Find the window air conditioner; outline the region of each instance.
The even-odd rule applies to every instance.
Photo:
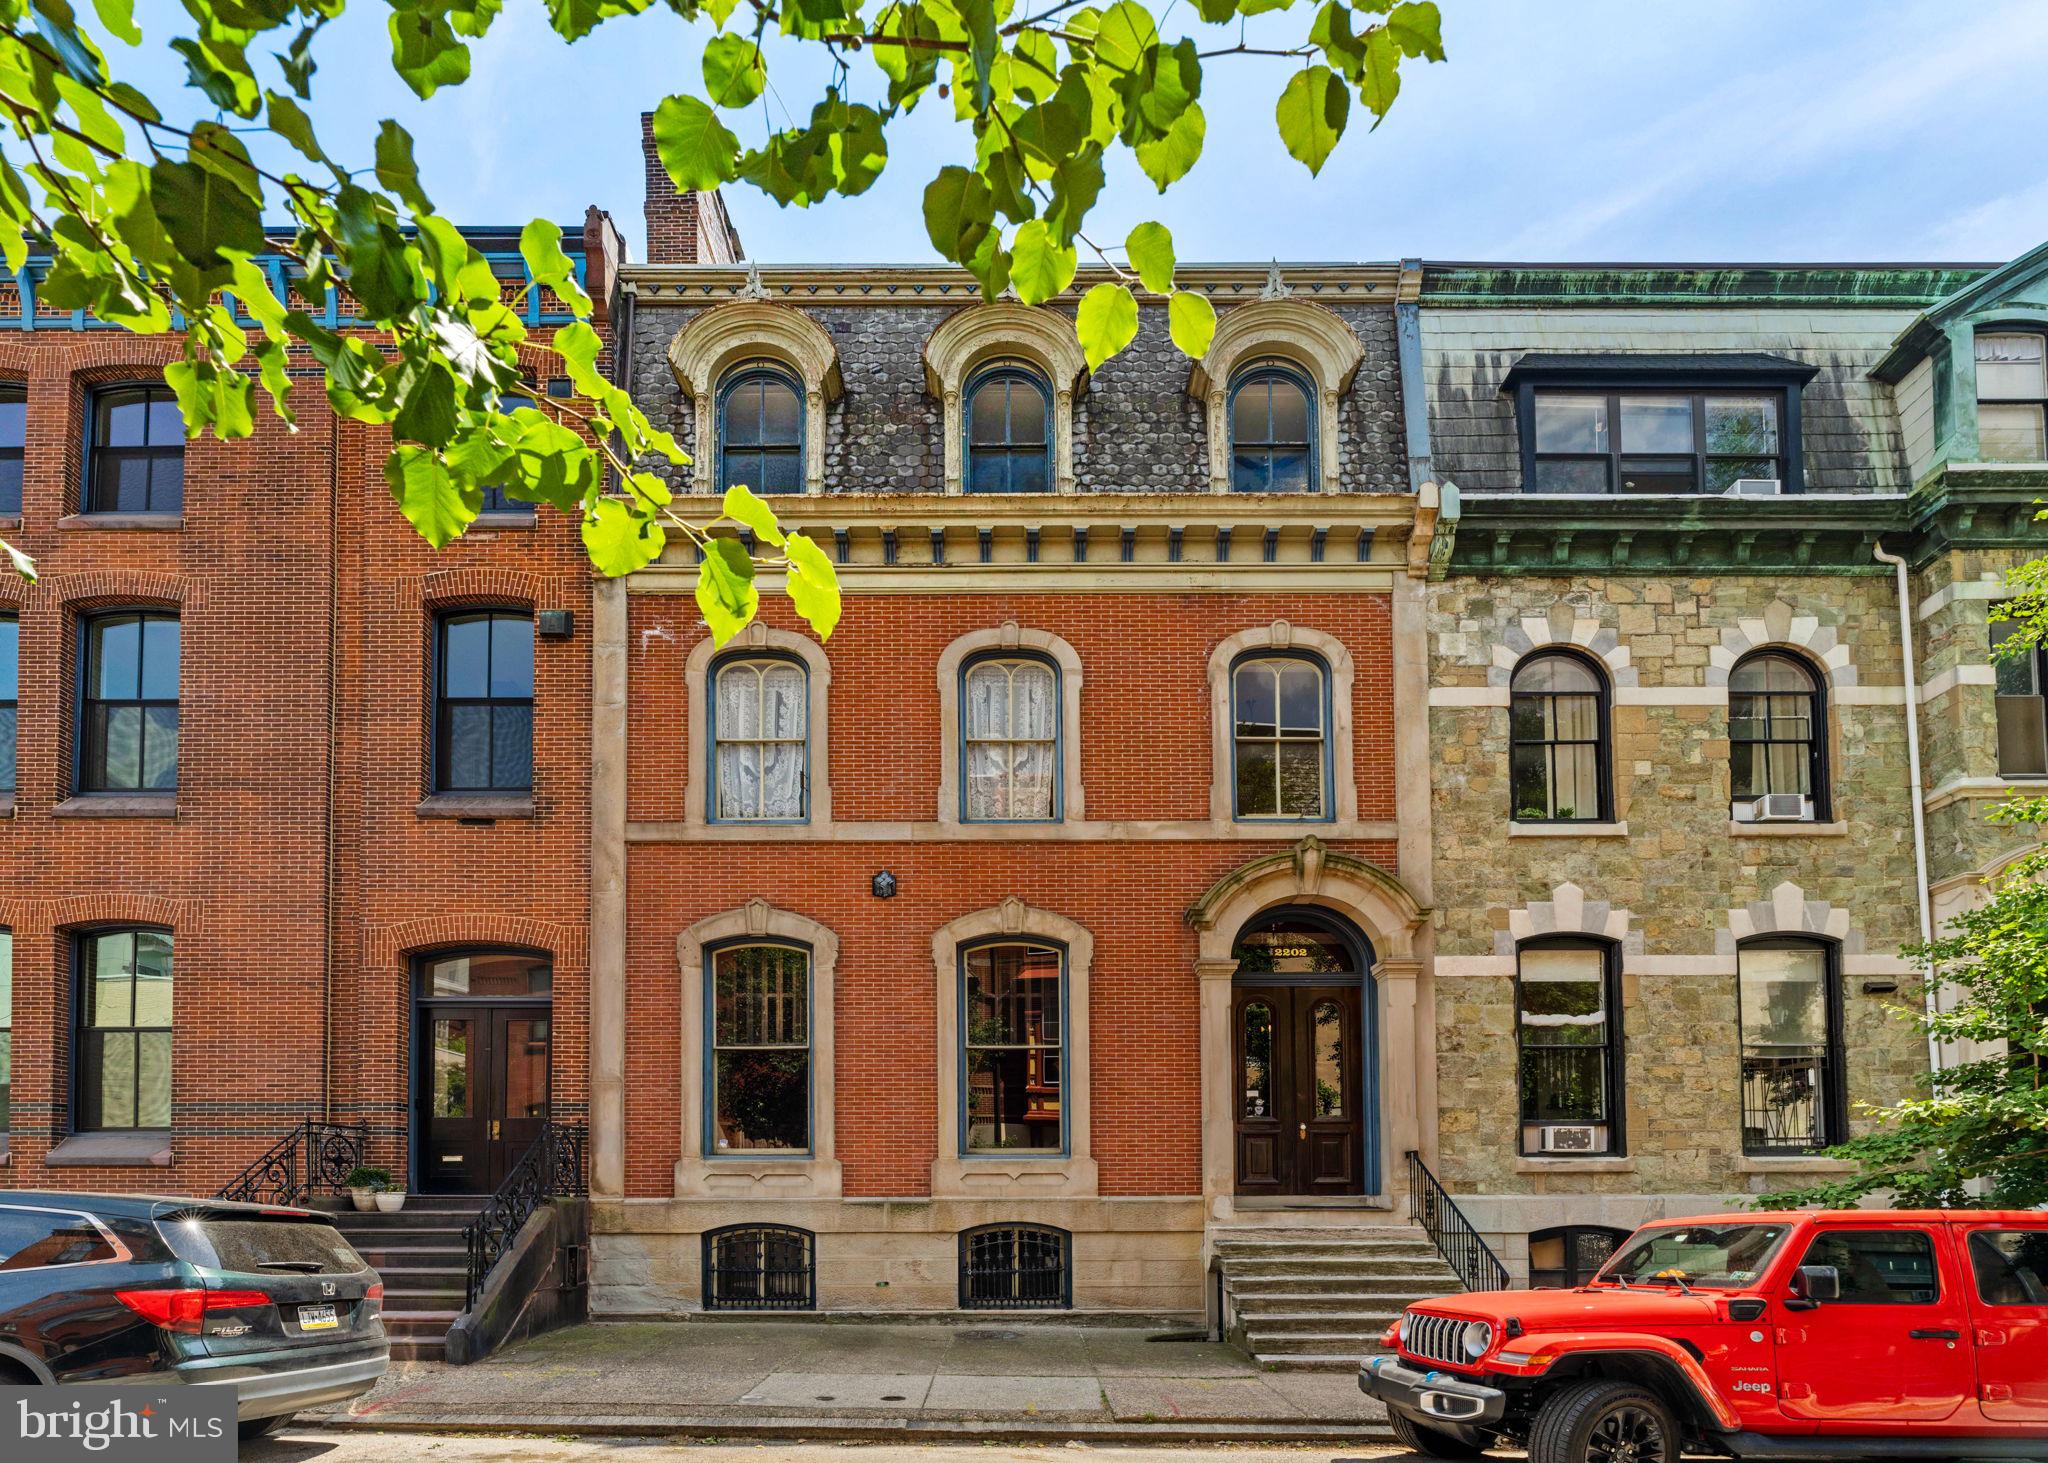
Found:
[[[1539,1135],[1539,1151],[1546,1153],[1592,1153],[1599,1147],[1597,1131],[1595,1125],[1553,1125],[1541,1127]]]
[[[1782,483],[1780,479],[1772,478],[1745,478],[1734,480],[1724,492],[1723,496],[1772,496],[1782,494]]]
[[[1812,816],[1812,799],[1796,794],[1770,794],[1755,799],[1751,806],[1751,815],[1749,822],[1800,821],[1810,820]]]

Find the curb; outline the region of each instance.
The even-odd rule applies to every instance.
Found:
[[[1392,1431],[1378,1420],[1347,1425],[1265,1419],[1189,1419],[1167,1422],[1096,1422],[1022,1418],[1002,1419],[826,1416],[773,1418],[696,1415],[599,1414],[573,1419],[552,1415],[521,1416],[506,1414],[437,1418],[414,1415],[409,1417],[316,1415],[307,1414],[305,1427],[318,1430],[471,1435],[540,1434],[578,1436],[661,1437],[682,1434],[694,1441],[735,1440],[887,1442],[978,1442],[1057,1443],[1067,1442],[1240,1444],[1266,1442],[1342,1445],[1393,1443]]]

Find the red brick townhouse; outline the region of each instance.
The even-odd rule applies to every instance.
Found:
[[[1418,709],[1426,693],[1421,595],[1434,515],[1410,475],[1399,365],[1404,274],[1393,266],[1187,267],[1181,277],[1217,300],[1221,324],[1199,365],[1174,350],[1159,301],[1144,304],[1136,344],[1091,374],[1075,341],[1070,297],[1040,308],[986,301],[952,269],[651,264],[623,268],[629,384],[695,454],[673,482],[685,511],[709,514],[726,483],[758,484],[836,556],[848,610],[822,644],[769,593],[762,622],[717,648],[691,600],[691,549],[598,590],[593,612],[592,1184],[596,1197],[593,1306],[603,1314],[713,1308],[946,1309],[1044,1304],[1162,1314],[1203,1311],[1208,1257],[1227,1236],[1308,1216],[1345,1227],[1394,1217],[1427,1118],[1434,1044],[1415,1019],[1428,919],[1427,759]]]
[[[499,500],[461,541],[436,555],[395,512],[381,477],[386,438],[330,416],[315,371],[299,375],[296,434],[264,412],[248,442],[186,441],[161,373],[177,348],[36,304],[34,267],[0,289],[0,527],[39,560],[40,583],[0,578],[0,1164],[0,1184],[211,1194],[308,1117],[367,1127],[369,1156],[423,1191],[490,1191],[544,1116],[580,1120],[585,1100],[590,574],[572,522]],[[601,301],[619,248],[608,218],[594,209],[582,239],[588,280]],[[470,230],[514,291],[526,283],[513,233]],[[563,320],[552,300],[532,301],[533,324]],[[345,324],[345,300],[302,302]]]

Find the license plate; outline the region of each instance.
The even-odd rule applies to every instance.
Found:
[[[337,1328],[339,1324],[336,1307],[332,1305],[312,1305],[299,1307],[298,1320],[302,1331],[311,1331]]]

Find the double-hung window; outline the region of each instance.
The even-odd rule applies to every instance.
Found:
[[[1518,953],[1517,1008],[1521,1137],[1523,1154],[1608,1155],[1621,1153],[1620,1133],[1622,1060],[1619,1033],[1618,980],[1611,947],[1587,941],[1546,941],[1522,945]]]
[[[1314,394],[1306,378],[1290,366],[1270,361],[1252,366],[1233,380],[1229,407],[1233,490],[1243,492],[1307,491],[1316,483]]]
[[[1999,621],[1989,625],[1996,685],[1997,748],[2000,775],[2008,777],[2048,777],[2048,652],[2039,647],[2015,648],[2012,654],[1996,653],[2019,628],[2018,621]]]
[[[809,688],[806,667],[791,659],[767,656],[729,658],[714,663],[711,715],[714,783],[713,820],[723,822],[802,822],[808,817]]]
[[[2048,462],[2048,395],[2048,333],[2011,331],[1977,333],[1974,344],[1980,458],[1985,461],[2016,462]]]
[[[12,970],[13,938],[11,930],[0,926],[0,1144],[4,1144],[9,1129],[11,1110],[12,1003]]]
[[[91,399],[85,508],[87,513],[178,513],[182,511],[184,424],[174,394],[160,385],[99,389]]]
[[[84,626],[84,675],[79,787],[86,792],[164,792],[176,789],[179,730],[180,624],[176,616],[152,613],[123,613],[93,617]]]
[[[714,1155],[810,1152],[811,1004],[810,951],[793,945],[760,943],[725,946],[711,952],[710,1004],[711,1066],[708,1111]]]
[[[1816,675],[1798,659],[1782,652],[1765,652],[1743,659],[1729,676],[1729,725],[1731,772],[1731,812],[1736,821],[1778,820],[1811,821],[1826,815],[1822,725],[1823,701]]]
[[[16,787],[16,762],[18,731],[19,625],[15,617],[0,617],[0,793],[12,793]]]
[[[0,384],[0,518],[17,517],[22,513],[27,392],[22,386]]]
[[[796,379],[778,367],[762,365],[745,369],[728,380],[721,389],[718,408],[719,480],[720,489],[743,485],[761,494],[801,492],[803,485],[804,396]]]
[[[1236,818],[1243,820],[1318,820],[1328,818],[1331,794],[1328,749],[1329,712],[1326,671],[1320,661],[1299,655],[1257,655],[1238,660],[1231,672],[1232,729]]]
[[[1066,1104],[1064,1099],[1065,951],[1046,943],[1002,941],[968,947],[961,955],[963,1091],[962,1151],[967,1154],[991,1152],[1058,1154],[1066,1149]]]
[[[1048,822],[1059,817],[1059,750],[1060,688],[1057,670],[1047,660],[1022,656],[989,656],[969,662],[963,676],[964,820],[974,822]]]
[[[1598,822],[1610,817],[1607,682],[1589,661],[1568,652],[1543,652],[1524,659],[1516,668],[1510,682],[1510,792],[1514,822]]]
[[[1832,947],[1815,941],[1763,940],[1742,944],[1738,950],[1741,1122],[1743,1152],[1754,1155],[1811,1153],[1841,1140],[1846,1123],[1841,1042],[1839,976]]]
[[[77,938],[75,967],[78,981],[77,1112],[79,1131],[167,1130],[171,1125],[173,986],[172,936],[161,930],[125,929],[91,932]]]
[[[967,409],[966,484],[970,492],[1043,493],[1051,481],[1051,390],[1036,372],[1007,364],[987,371],[969,384]]]
[[[533,778],[534,642],[532,615],[505,610],[444,614],[438,623],[435,785],[439,792],[522,792],[531,790]]]

